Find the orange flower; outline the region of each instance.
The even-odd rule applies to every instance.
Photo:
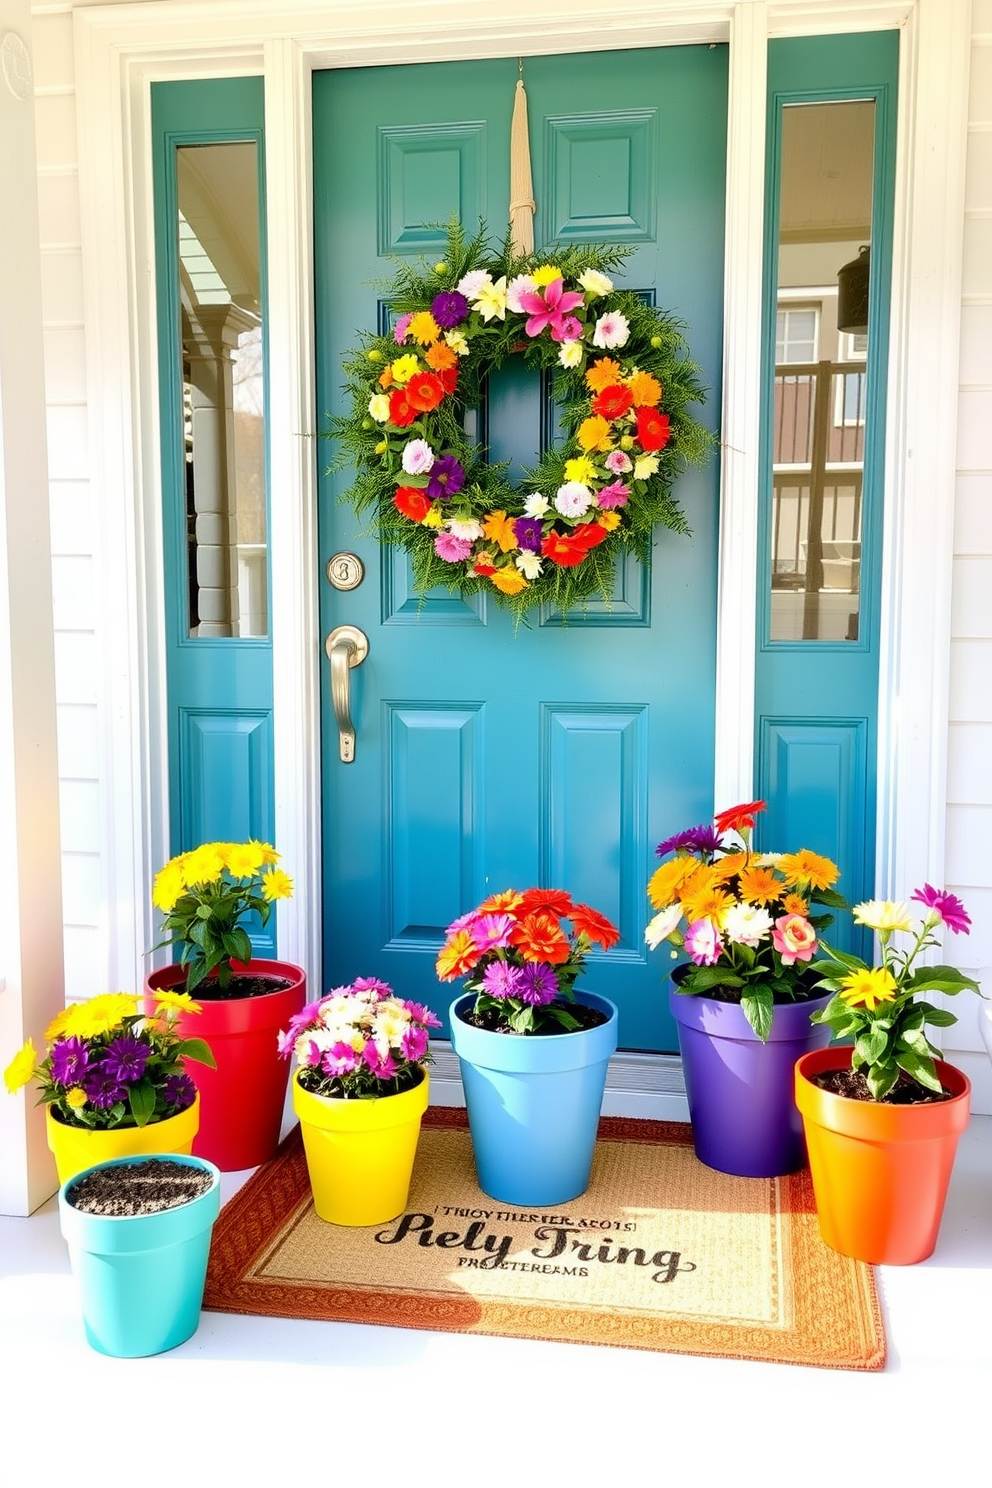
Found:
[[[489,897],[478,907],[477,914],[487,914],[506,913],[512,915],[523,903],[524,896],[515,890],[498,891]]]
[[[516,567],[502,567],[495,570],[489,577],[494,586],[503,593],[512,596],[519,593],[528,587],[527,581]]]
[[[598,392],[606,387],[617,383],[622,375],[622,369],[618,363],[608,358],[600,358],[589,367],[585,374],[585,380],[588,387],[594,392]]]
[[[580,934],[584,933],[590,940],[600,944],[605,951],[618,942],[621,933],[607,918],[597,911],[583,904],[576,904],[569,914],[575,931]]]
[[[486,538],[497,543],[503,552],[510,552],[518,546],[513,520],[503,510],[498,510],[488,513],[483,523],[483,532]]]
[[[660,383],[650,374],[643,372],[637,372],[630,379],[627,385],[631,391],[633,406],[638,407],[655,407],[659,403],[662,391]]]
[[[414,422],[419,411],[412,402],[405,387],[394,388],[389,397],[389,414],[390,422],[398,427],[405,427]]]
[[[436,973],[442,981],[452,980],[464,975],[476,965],[481,955],[481,951],[467,930],[461,930],[456,932],[446,941],[437,958],[436,965]]]
[[[458,361],[457,354],[445,343],[439,341],[430,346],[424,355],[427,364],[437,373],[456,366]]]
[[[740,893],[743,900],[752,904],[763,905],[776,899],[781,892],[783,885],[770,868],[753,866],[744,870],[740,876]]]
[[[570,895],[565,891],[557,889],[534,888],[524,891],[521,900],[521,908],[524,915],[547,911],[560,917],[570,915],[574,906]]]
[[[481,552],[476,556],[473,566],[473,572],[477,575],[485,577],[490,576],[496,572],[496,566],[492,554],[485,552]]]
[[[623,384],[610,384],[600,390],[594,398],[591,405],[593,413],[612,421],[624,416],[632,406],[633,398],[630,388]]]
[[[579,427],[576,437],[582,449],[588,452],[595,451],[607,451],[612,447],[610,437],[609,424],[606,418],[597,415],[585,419]]]
[[[560,566],[576,566],[584,560],[589,550],[587,545],[579,540],[577,535],[566,535],[556,532],[551,532],[542,541],[541,554]]]
[[[809,911],[809,905],[806,899],[795,893],[789,893],[782,898],[782,907],[787,915],[795,915],[806,917]]]
[[[391,365],[387,365],[380,375],[378,380],[379,384],[382,388],[387,389],[393,384],[394,376]]]
[[[609,534],[609,527],[599,521],[592,521],[576,529],[574,536],[574,540],[583,546],[587,551],[603,542]]]
[[[676,857],[659,867],[652,876],[648,885],[648,895],[651,903],[655,909],[663,909],[674,902],[691,879],[703,871],[702,866],[696,859],[685,855]],[[709,882],[708,873],[705,879]]]
[[[783,855],[778,861],[776,865],[784,880],[789,886],[806,885],[813,889],[825,889],[831,887],[840,876],[839,869],[830,859],[801,848],[797,853]]]
[[[444,385],[438,376],[431,372],[418,372],[411,376],[406,386],[407,396],[411,406],[419,412],[427,412],[437,407],[445,395]]]
[[[684,914],[690,923],[703,919],[711,920],[718,928],[722,923],[724,916],[734,903],[733,897],[722,888],[711,884],[702,884],[697,887],[691,884],[682,894],[681,899]]]
[[[621,523],[621,517],[618,511],[611,510],[603,512],[597,519],[597,524],[608,533],[616,529]]]
[[[712,883],[723,883],[740,874],[747,864],[748,860],[747,854],[742,852],[727,853],[709,866]]]
[[[655,408],[637,407],[636,413],[637,425],[637,437],[644,451],[660,451],[667,445],[671,437],[670,420],[668,415],[659,413]]]
[[[517,947],[526,960],[558,965],[568,961],[572,947],[553,914],[535,913],[529,915],[517,924],[510,933],[511,944]]]
[[[423,522],[432,505],[431,500],[426,496],[424,491],[414,487],[401,486],[397,488],[394,498],[394,504],[401,513],[412,521],[419,523]]]

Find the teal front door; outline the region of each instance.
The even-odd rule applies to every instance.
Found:
[[[347,470],[321,478],[319,522],[322,571],[336,553],[356,554],[365,570],[359,586],[341,591],[321,578],[321,631],[356,625],[369,640],[368,658],[349,673],[355,759],[342,763],[327,672],[323,696],[324,987],[372,974],[445,1014],[453,990],[436,982],[433,963],[446,925],[495,890],[539,884],[564,888],[615,920],[623,935],[615,950],[591,958],[585,984],[619,1004],[621,1047],[653,1051],[678,1047],[665,1007],[666,961],[644,948],[645,886],[659,838],[708,818],[712,810],[718,465],[714,457],[704,470],[683,477],[675,491],[693,529],[690,538],[659,529],[649,570],[633,563],[617,574],[614,602],[520,628],[493,607],[439,590],[422,601],[412,590],[405,558],[377,543],[339,497],[350,483]],[[715,430],[720,400],[727,56],[725,47],[676,48],[526,60],[538,246],[559,241],[626,245],[632,252],[620,281],[681,318],[710,394],[702,417]],[[341,361],[362,330],[385,324],[379,293],[397,255],[441,256],[445,235],[435,227],[457,214],[470,232],[484,219],[496,244],[504,237],[509,197],[510,124],[518,63],[512,60],[325,72],[314,78],[314,186],[318,411],[343,412]],[[510,368],[489,388],[488,440],[495,457],[533,465],[553,426],[538,377]],[[336,452],[322,443],[317,458],[326,467]]]

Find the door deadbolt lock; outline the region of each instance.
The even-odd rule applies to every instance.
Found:
[[[327,563],[326,572],[328,581],[339,591],[349,591],[357,588],[364,578],[365,569],[361,559],[354,553],[341,551],[332,556]]]

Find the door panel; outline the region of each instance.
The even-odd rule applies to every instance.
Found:
[[[369,658],[350,673],[356,760],[341,764],[328,686],[324,695],[325,985],[376,974],[445,1015],[452,991],[435,980],[434,961],[446,924],[497,888],[560,885],[613,918],[622,929],[620,946],[590,958],[587,985],[619,1003],[623,1047],[674,1050],[676,1037],[663,1007],[665,965],[644,953],[645,885],[659,837],[710,815],[712,803],[718,464],[681,479],[676,493],[694,531],[691,539],[660,530],[649,570],[633,562],[618,572],[615,599],[567,618],[549,614],[520,627],[480,595],[467,601],[442,589],[422,598],[413,592],[404,554],[382,549],[339,497],[349,484],[348,471],[322,477],[320,504],[321,563],[342,549],[359,553],[367,572],[361,587],[343,594],[322,583],[321,627],[358,624],[370,639]],[[620,281],[682,318],[710,393],[703,417],[715,429],[719,404],[727,49],[688,48],[533,59],[526,66],[537,218],[535,241],[623,242],[634,250]],[[484,218],[496,242],[504,233],[509,191],[509,134],[517,65],[509,60],[322,73],[314,77],[314,177],[319,409],[342,411],[340,360],[362,329],[386,324],[376,285],[393,277],[387,255],[441,256],[446,237],[435,225],[458,213],[469,232]],[[493,379],[478,427],[493,456],[532,466],[555,427],[541,377],[512,364]],[[336,453],[323,444],[322,465]]]

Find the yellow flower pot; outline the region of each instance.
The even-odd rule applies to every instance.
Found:
[[[372,1226],[397,1217],[406,1207],[422,1116],[428,1105],[429,1080],[426,1068],[419,1084],[410,1090],[373,1099],[333,1099],[309,1093],[300,1086],[298,1072],[293,1079],[293,1108],[300,1120],[315,1209],[320,1219],[344,1226]]]
[[[46,1112],[47,1143],[54,1156],[60,1185],[78,1173],[98,1163],[115,1158],[156,1154],[190,1155],[193,1142],[199,1125],[200,1099],[198,1094],[192,1105],[175,1116],[143,1126],[101,1130],[68,1126],[54,1117],[50,1107]]]

